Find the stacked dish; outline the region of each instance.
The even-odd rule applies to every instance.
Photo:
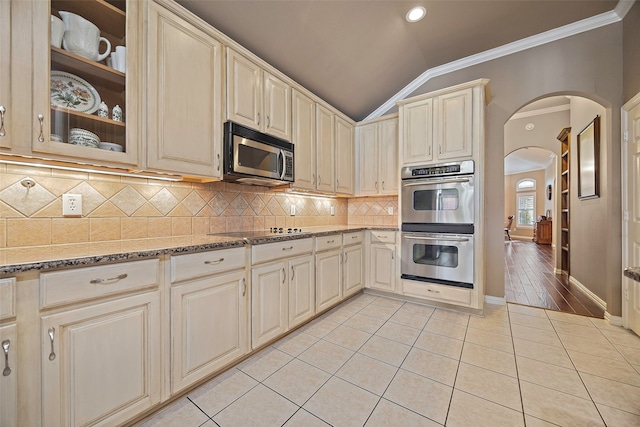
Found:
[[[99,147],[100,140],[98,136],[94,133],[84,129],[78,128],[71,128],[69,132],[69,142],[72,144],[88,147],[95,148]]]
[[[122,152],[124,148],[120,145],[114,143],[106,142],[100,142],[98,146],[98,148],[105,150],[117,152]]]

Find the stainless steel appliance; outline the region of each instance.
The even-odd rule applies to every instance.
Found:
[[[474,267],[473,253],[474,239],[473,235],[468,235],[441,233],[411,233],[403,232],[401,239],[402,258],[401,263],[402,279],[423,281],[468,288],[473,288],[473,277]]]
[[[283,185],[294,181],[294,145],[286,141],[254,130],[230,121],[224,123],[224,180],[254,185],[271,186]]]
[[[475,221],[474,196],[474,161],[469,160],[434,165],[406,167],[402,169],[401,202],[402,233],[401,238],[402,259],[401,264],[401,275],[403,279],[422,281],[469,288],[473,288],[474,262],[474,225]]]
[[[435,229],[424,225],[457,225],[446,230],[434,228],[438,231],[472,233],[475,219],[474,200],[474,164],[472,160],[428,166],[415,166],[403,168],[401,174],[402,181],[401,190],[402,202],[401,200],[403,230],[412,231],[426,231]]]

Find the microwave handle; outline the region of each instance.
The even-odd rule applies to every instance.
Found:
[[[279,168],[279,172],[278,173],[281,181],[283,179],[286,171],[285,168],[285,161],[286,163],[284,152],[283,150],[280,150],[278,155],[278,159],[280,160]]]
[[[438,237],[428,237],[408,236],[403,236],[404,238],[414,240],[438,241],[444,241],[463,242],[467,242],[471,239],[467,238],[460,238]]]
[[[426,179],[420,182],[403,183],[402,186],[405,187],[417,186],[433,184],[443,184],[463,182],[470,182],[470,178],[456,178],[456,179],[434,180],[430,180]]]

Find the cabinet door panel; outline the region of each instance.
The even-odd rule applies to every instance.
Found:
[[[359,291],[364,286],[363,263],[363,257],[364,253],[362,245],[354,245],[356,246],[344,247],[344,253],[345,261],[344,259],[343,292],[343,296],[346,297]]]
[[[265,72],[264,77],[265,104],[264,109],[265,118],[264,119],[263,128],[266,133],[288,140],[291,140],[291,124],[290,120],[291,114],[291,89],[286,83],[275,77]]]
[[[149,5],[148,62],[149,85],[148,96],[148,164],[150,168],[183,174],[221,177],[220,157],[222,131],[221,86],[222,79],[221,44],[207,34],[150,1]]]
[[[379,144],[379,191],[380,194],[398,194],[398,189],[399,167],[398,160],[398,119],[395,118],[384,121],[379,124],[379,133],[380,131]]]
[[[373,244],[371,247],[371,262],[370,266],[371,270],[371,288],[391,292],[395,292],[396,287],[395,284],[396,280],[395,275],[395,245],[387,245]]]
[[[42,329],[43,405],[43,426],[73,426],[88,425],[100,422],[106,424],[119,424],[150,407],[160,401],[160,331],[159,294],[155,292],[139,295],[79,309],[43,317],[41,324]],[[54,341],[50,340],[49,331],[53,333]]]
[[[321,191],[334,192],[335,176],[335,171],[334,126],[334,116],[332,112],[321,105],[317,104],[316,117],[316,130],[317,136],[316,140],[317,148],[317,189]]]
[[[13,135],[10,120],[14,113],[11,103],[11,65],[13,61],[11,57],[11,42],[12,38],[11,11],[13,2],[8,1],[4,1],[0,3],[0,58],[3,58],[0,62],[0,76],[4,76],[0,80],[0,105],[4,110],[0,117],[0,148],[11,148],[11,142]]]
[[[171,292],[172,316],[172,345],[173,349],[172,378],[172,392],[176,392],[214,372],[246,353],[247,349],[246,334],[246,301],[245,274],[243,270],[229,274],[201,279],[181,286],[173,287]]]
[[[354,149],[354,145],[353,126],[341,118],[335,117],[335,124],[336,138],[335,136],[336,154],[335,162],[336,166],[336,192],[343,194],[348,194],[352,195],[354,192]]]
[[[286,282],[287,278],[286,263],[281,262],[273,264],[252,268],[252,345],[254,349],[284,333],[287,329],[287,311],[288,303]]]
[[[310,98],[293,89],[293,120],[292,141],[295,146],[295,168],[294,170],[295,180],[294,187],[301,189],[315,189],[316,181],[316,163],[315,104]]]
[[[0,375],[0,425],[4,427],[18,427],[17,412],[17,375],[18,369],[17,328],[15,324],[10,324],[5,326],[0,327],[0,343],[4,344],[6,342],[8,345],[8,352],[7,365],[11,371],[8,375]],[[0,369],[5,370],[5,363],[4,350],[0,359],[2,364]]]
[[[436,131],[435,135],[435,139],[438,143],[438,159],[446,159],[472,156],[472,131],[473,127],[472,110],[472,89],[465,90],[438,97],[436,101],[435,114]]]
[[[312,254],[304,257],[289,261],[289,271],[290,275],[289,286],[289,328],[295,327],[311,317],[315,314],[314,271],[314,263]]]
[[[227,111],[229,119],[258,130],[262,119],[260,116],[262,100],[261,95],[262,88],[261,83],[261,69],[255,64],[231,49],[227,47]]]
[[[372,123],[359,128],[359,193],[361,195],[377,195],[378,177],[378,123]]]
[[[404,106],[403,119],[404,137],[403,164],[415,162],[429,161],[433,159],[433,152],[432,148],[433,142],[433,102],[431,98],[414,104]]]
[[[339,302],[342,298],[342,285],[341,250],[337,249],[316,255],[316,312],[319,312]]]

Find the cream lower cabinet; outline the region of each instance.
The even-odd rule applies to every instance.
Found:
[[[222,178],[221,147],[222,142],[223,100],[222,84],[223,78],[222,45],[209,34],[171,11],[149,0],[147,5],[148,26],[146,36],[147,88],[146,94],[147,118],[147,169],[186,175]]]
[[[364,252],[362,243],[357,245],[350,246],[343,248],[343,297],[346,298],[360,291],[364,285]]]
[[[256,348],[268,342],[285,333],[288,327],[288,297],[287,274],[287,261],[279,262],[252,268],[252,347]]]
[[[17,417],[17,392],[17,382],[18,362],[19,358],[17,344],[17,327],[15,323],[0,326],[0,364],[0,401],[0,425],[4,427],[16,427],[19,425]]]
[[[288,327],[292,328],[299,325],[314,316],[316,312],[315,307],[315,303],[314,260],[313,255],[308,255],[288,261],[289,278],[288,297]]]
[[[316,312],[320,312],[341,301],[343,296],[343,290],[342,281],[343,273],[342,262],[343,258],[342,251],[342,234],[325,236],[316,238]]]
[[[397,288],[396,267],[397,261],[396,256],[395,233],[390,231],[370,231],[371,241],[369,255],[369,281],[368,288],[395,293]]]
[[[160,401],[160,299],[158,290],[41,317],[42,378],[42,426],[119,425]]]

